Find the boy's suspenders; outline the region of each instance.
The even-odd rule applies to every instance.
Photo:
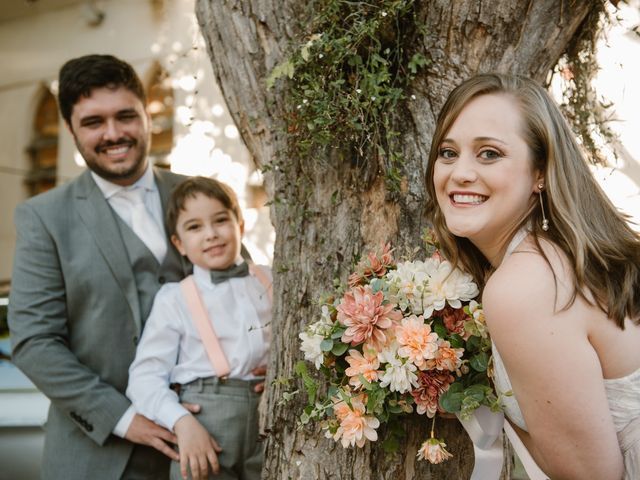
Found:
[[[209,359],[215,371],[217,377],[222,378],[226,378],[230,372],[230,366],[211,323],[194,280],[193,275],[190,275],[180,282],[181,289],[188,309],[197,331],[202,341]],[[272,303],[272,286],[266,274],[258,267],[249,263],[250,274],[255,277],[264,287],[269,297],[270,303]]]

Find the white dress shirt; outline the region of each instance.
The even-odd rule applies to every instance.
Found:
[[[114,199],[120,191],[136,186],[143,188],[145,192],[143,199],[145,206],[163,233],[162,241],[166,242],[166,231],[164,227],[163,213],[159,191],[156,185],[151,164],[149,163],[142,177],[135,182],[132,186],[125,187],[109,182],[92,171],[91,174],[98,187],[111,207],[128,226],[132,228],[132,217],[130,209],[125,203],[116,201]]]
[[[179,403],[178,395],[168,387],[172,383],[185,384],[197,379],[211,377],[216,375],[186,305],[179,283],[164,284],[156,295],[150,316],[147,321],[137,350],[136,357],[130,368],[127,395],[132,401],[137,412],[168,429],[173,429],[175,422],[189,412]],[[194,279],[221,346],[228,360],[230,368],[229,377],[248,380],[257,378],[250,372],[257,367],[266,366],[270,337],[271,305],[267,291],[257,278],[250,276],[230,279],[218,284],[212,284],[208,270],[194,266]],[[258,267],[263,269],[271,275],[266,267]]]

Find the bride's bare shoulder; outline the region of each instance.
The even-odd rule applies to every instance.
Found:
[[[557,307],[570,299],[573,291],[573,275],[566,255],[555,245],[545,240],[541,240],[539,250],[530,236],[522,242],[501,264],[491,276],[485,286],[483,293],[483,305],[486,310],[496,314],[491,318],[499,318],[512,315],[524,308],[534,308],[540,312],[545,311],[552,313]]]

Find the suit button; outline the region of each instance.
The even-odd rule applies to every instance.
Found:
[[[88,424],[87,424],[85,428],[88,432],[92,432],[93,430],[93,429],[92,425]]]
[[[158,282],[161,284],[167,283],[165,282],[167,281],[165,276],[162,275],[158,277]]]
[[[137,335],[133,337],[133,344],[137,346],[139,339],[139,338]]]

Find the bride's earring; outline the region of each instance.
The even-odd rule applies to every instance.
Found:
[[[542,212],[542,219],[543,217],[542,226],[542,230],[544,231],[548,231],[549,229],[549,221],[546,217],[543,201],[542,194],[542,190],[544,189],[544,185],[545,184],[541,183],[538,185],[539,191],[539,199]]]

